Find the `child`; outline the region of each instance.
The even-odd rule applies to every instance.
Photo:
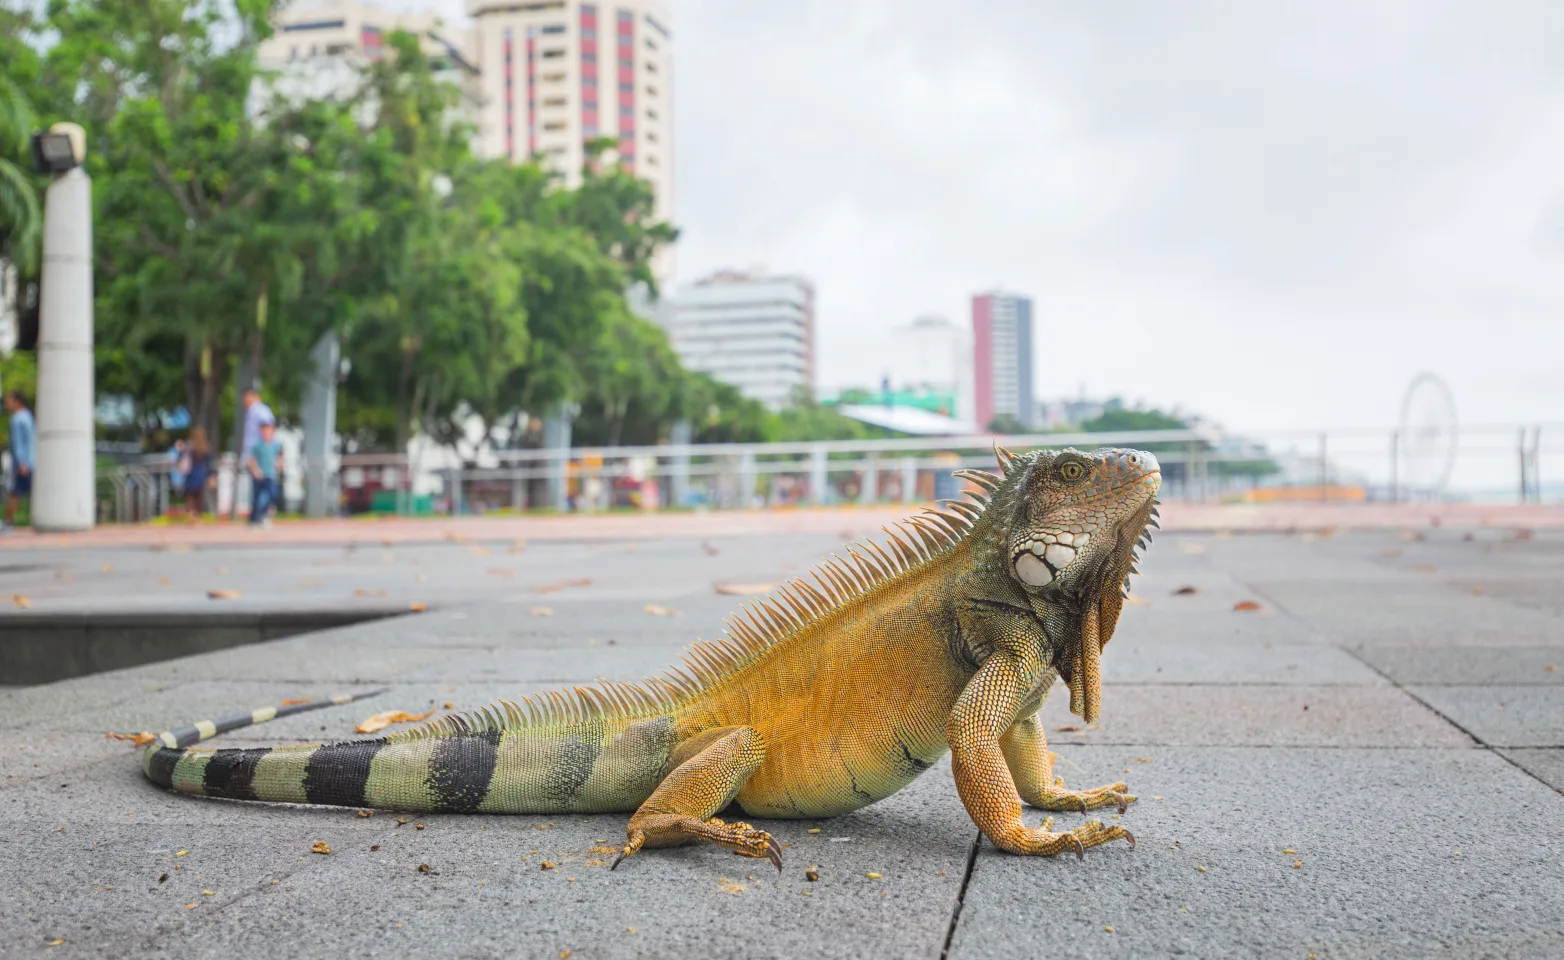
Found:
[[[261,422],[259,429],[259,439],[250,450],[246,465],[252,477],[255,491],[249,522],[252,526],[265,524],[269,526],[269,518],[278,497],[278,480],[282,456],[280,446],[275,440],[275,423],[269,420]]]
[[[215,485],[216,476],[212,469],[212,460],[210,448],[204,429],[198,425],[192,427],[185,455],[189,463],[185,472],[184,489],[187,517],[190,522],[194,522],[206,512],[206,495],[209,487]]]

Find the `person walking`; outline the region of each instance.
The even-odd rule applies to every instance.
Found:
[[[37,438],[35,421],[26,396],[21,390],[13,390],[5,396],[4,406],[9,416],[9,443],[12,462],[12,480],[3,515],[3,529],[14,528],[15,516],[24,497],[30,499],[36,459]]]
[[[275,424],[275,417],[269,406],[261,400],[259,391],[251,385],[242,392],[241,399],[244,415],[239,454],[239,469],[247,469],[249,456],[253,448],[260,440],[261,425],[265,423]],[[261,492],[252,481],[251,517],[257,515]],[[234,486],[234,498],[231,516],[237,511],[239,488],[237,471]]]
[[[182,501],[184,497],[184,487],[189,468],[188,445],[186,439],[176,439],[166,455],[171,464],[169,475],[171,500]]]
[[[278,497],[278,479],[282,456],[280,445],[275,440],[275,423],[264,422],[259,425],[260,440],[250,449],[246,465],[251,475],[255,496],[249,520],[251,526],[269,525],[271,513]]]
[[[188,461],[184,482],[184,495],[188,522],[194,522],[206,512],[206,496],[208,488],[216,486],[216,475],[212,468],[212,453],[203,427],[198,425],[191,428],[185,455]]]

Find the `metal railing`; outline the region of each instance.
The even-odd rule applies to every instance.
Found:
[[[685,508],[736,508],[922,502],[958,496],[963,483],[951,471],[993,468],[995,442],[1010,448],[1127,446],[1153,450],[1163,467],[1164,498],[1200,502],[1240,500],[1367,500],[1385,502],[1437,499],[1421,474],[1409,475],[1406,449],[1396,429],[1251,432],[1241,442],[1194,430],[1075,433],[752,444],[732,443],[560,449],[481,450],[463,462],[454,451],[413,459],[401,454],[348,454],[330,470],[339,512],[375,509],[406,512],[476,513],[496,511]],[[1564,477],[1564,424],[1463,426],[1454,455],[1454,487],[1444,497],[1529,502],[1564,498],[1564,483],[1544,488],[1543,476]],[[122,463],[100,475],[100,519],[132,523],[167,513],[177,499],[166,457]],[[218,473],[223,505],[236,495],[232,457],[224,457]],[[303,472],[304,463],[289,463],[286,470]]]

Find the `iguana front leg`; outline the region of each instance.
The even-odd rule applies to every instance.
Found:
[[[760,733],[751,727],[733,727],[708,732],[687,746],[688,758],[679,762],[677,751],[674,758],[677,764],[633,815],[627,827],[627,843],[611,868],[644,847],[664,847],[706,841],[749,857],[770,859],[780,872],[782,865],[779,844],[767,833],[744,823],[726,823],[713,815],[732,801],[764,759],[764,741]]]
[[[1092,820],[1065,834],[1026,827],[1021,818],[1021,799],[1000,745],[1001,734],[1012,728],[1021,705],[1043,672],[1040,664],[1023,662],[1017,655],[1003,651],[992,654],[971,678],[952,711],[945,733],[952,751],[952,767],[958,792],[975,825],[999,848],[1017,854],[1051,856],[1072,848],[1080,856],[1085,847],[1098,845],[1122,837],[1133,844],[1133,836],[1123,828]]]
[[[1053,755],[1047,748],[1046,736],[1039,717],[1035,714],[1016,722],[1002,735],[999,742],[1007,766],[1022,800],[1033,807],[1053,811],[1071,810],[1084,812],[1101,807],[1116,806],[1121,814],[1137,798],[1125,793],[1127,785],[1121,782],[1088,790],[1069,790],[1064,788],[1061,780],[1053,776]]]

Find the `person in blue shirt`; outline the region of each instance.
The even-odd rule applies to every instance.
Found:
[[[252,526],[269,523],[269,517],[279,496],[278,480],[282,454],[280,446],[275,439],[275,423],[265,420],[259,426],[259,439],[249,450],[246,465],[252,477],[255,494],[249,521]]]
[[[5,396],[4,405],[9,417],[9,441],[12,464],[12,476],[11,485],[4,512],[3,522],[5,527],[13,526],[16,513],[23,498],[30,498],[36,459],[37,438],[35,421],[25,393],[14,389]]]

